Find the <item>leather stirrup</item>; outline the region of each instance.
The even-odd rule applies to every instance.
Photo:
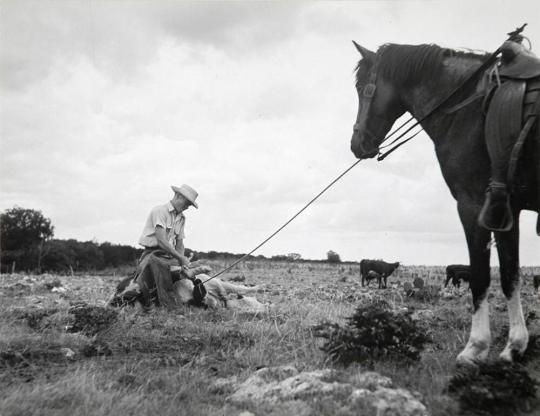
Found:
[[[487,190],[485,201],[478,218],[478,222],[480,226],[491,231],[506,232],[510,230],[513,226],[513,217],[510,204],[510,200],[506,185],[499,183],[491,183]]]

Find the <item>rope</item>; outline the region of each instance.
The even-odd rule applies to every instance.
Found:
[[[268,237],[252,250],[233,263],[233,264],[222,270],[218,273],[205,281],[205,283],[212,279],[217,277],[222,274],[231,269],[253,253],[261,247],[282,230],[314,202],[325,192],[346,174],[351,170],[359,163],[364,159],[359,159],[344,171],[329,184],[312,199],[301,209],[295,214],[276,231]]]
[[[450,94],[436,105],[426,114],[418,119],[395,139],[390,143],[379,148],[386,148],[392,145],[402,138],[409,132],[446,104],[460,92],[470,82],[496,62],[497,57],[501,50],[501,46],[492,54],[458,86],[452,90]],[[249,256],[266,243],[283,229],[314,202],[325,192],[364,159],[359,159],[343,172],[320,192],[301,209],[279,228],[252,250],[246,254],[232,264],[205,281],[206,282],[219,276],[229,270]],[[422,129],[411,136],[384,153],[379,152],[377,159],[379,161],[383,160],[398,148],[414,138],[423,130]],[[415,119],[411,116],[408,120],[384,138],[381,144],[387,141],[395,134],[409,123]],[[526,23],[509,34],[508,40],[514,40],[522,36],[520,34],[527,24]]]

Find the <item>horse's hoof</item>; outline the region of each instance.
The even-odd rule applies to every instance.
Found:
[[[509,362],[513,362],[517,359],[522,356],[527,348],[527,344],[523,345],[519,345],[513,344],[509,342],[506,346],[504,350],[500,353],[499,358],[504,361]]]
[[[473,367],[478,365],[482,360],[477,358],[478,357],[472,357],[461,353],[457,356],[456,361],[456,363],[458,367]]]
[[[489,344],[484,342],[473,343],[469,341],[464,350],[460,353],[456,359],[458,364],[469,365],[475,365],[479,362],[486,361],[489,351]]]

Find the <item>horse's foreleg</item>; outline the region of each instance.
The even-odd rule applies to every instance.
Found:
[[[519,213],[514,218],[514,226],[509,232],[499,233],[495,234],[499,258],[501,281],[502,289],[507,301],[509,320],[509,332],[507,345],[500,355],[501,358],[508,361],[512,361],[514,354],[521,355],[527,347],[529,337],[524,318],[522,309],[520,296],[521,280],[519,272]]]
[[[490,232],[478,226],[477,221],[479,206],[464,204],[458,204],[458,208],[461,220],[464,228],[467,241],[470,259],[471,270],[470,287],[472,294],[474,311],[469,339],[464,349],[457,357],[457,361],[461,363],[473,363],[480,360],[485,360],[488,354],[491,341],[491,337],[489,315],[488,294],[490,282],[490,270],[489,266],[490,252],[488,245],[490,236]]]

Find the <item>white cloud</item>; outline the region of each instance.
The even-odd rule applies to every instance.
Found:
[[[41,210],[52,219],[58,238],[74,238],[134,244],[149,209],[171,197],[170,184],[189,183],[200,191],[200,210],[188,210],[187,245],[196,249],[247,252],[273,232],[355,160],[348,147],[357,104],[352,71],[359,56],[350,42],[353,38],[373,49],[384,42],[413,43],[432,42],[491,50],[535,5],[525,1],[522,8],[508,7],[507,13],[497,12],[485,30],[487,21],[470,13],[464,19],[462,2],[341,2],[289,3],[81,2],[2,2],[1,76],[1,142],[0,189],[2,210],[15,204]],[[367,257],[395,258],[408,263],[445,263],[466,261],[466,249],[455,205],[445,184],[428,137],[421,135],[383,162],[363,161],[259,252],[270,255],[297,251],[306,257],[323,258],[331,248],[352,261]],[[537,262],[540,240],[524,230],[522,262]],[[491,3],[467,2],[467,10],[483,11]],[[530,26],[531,39],[539,39],[540,28]],[[527,215],[523,222],[531,229],[534,219]]]

